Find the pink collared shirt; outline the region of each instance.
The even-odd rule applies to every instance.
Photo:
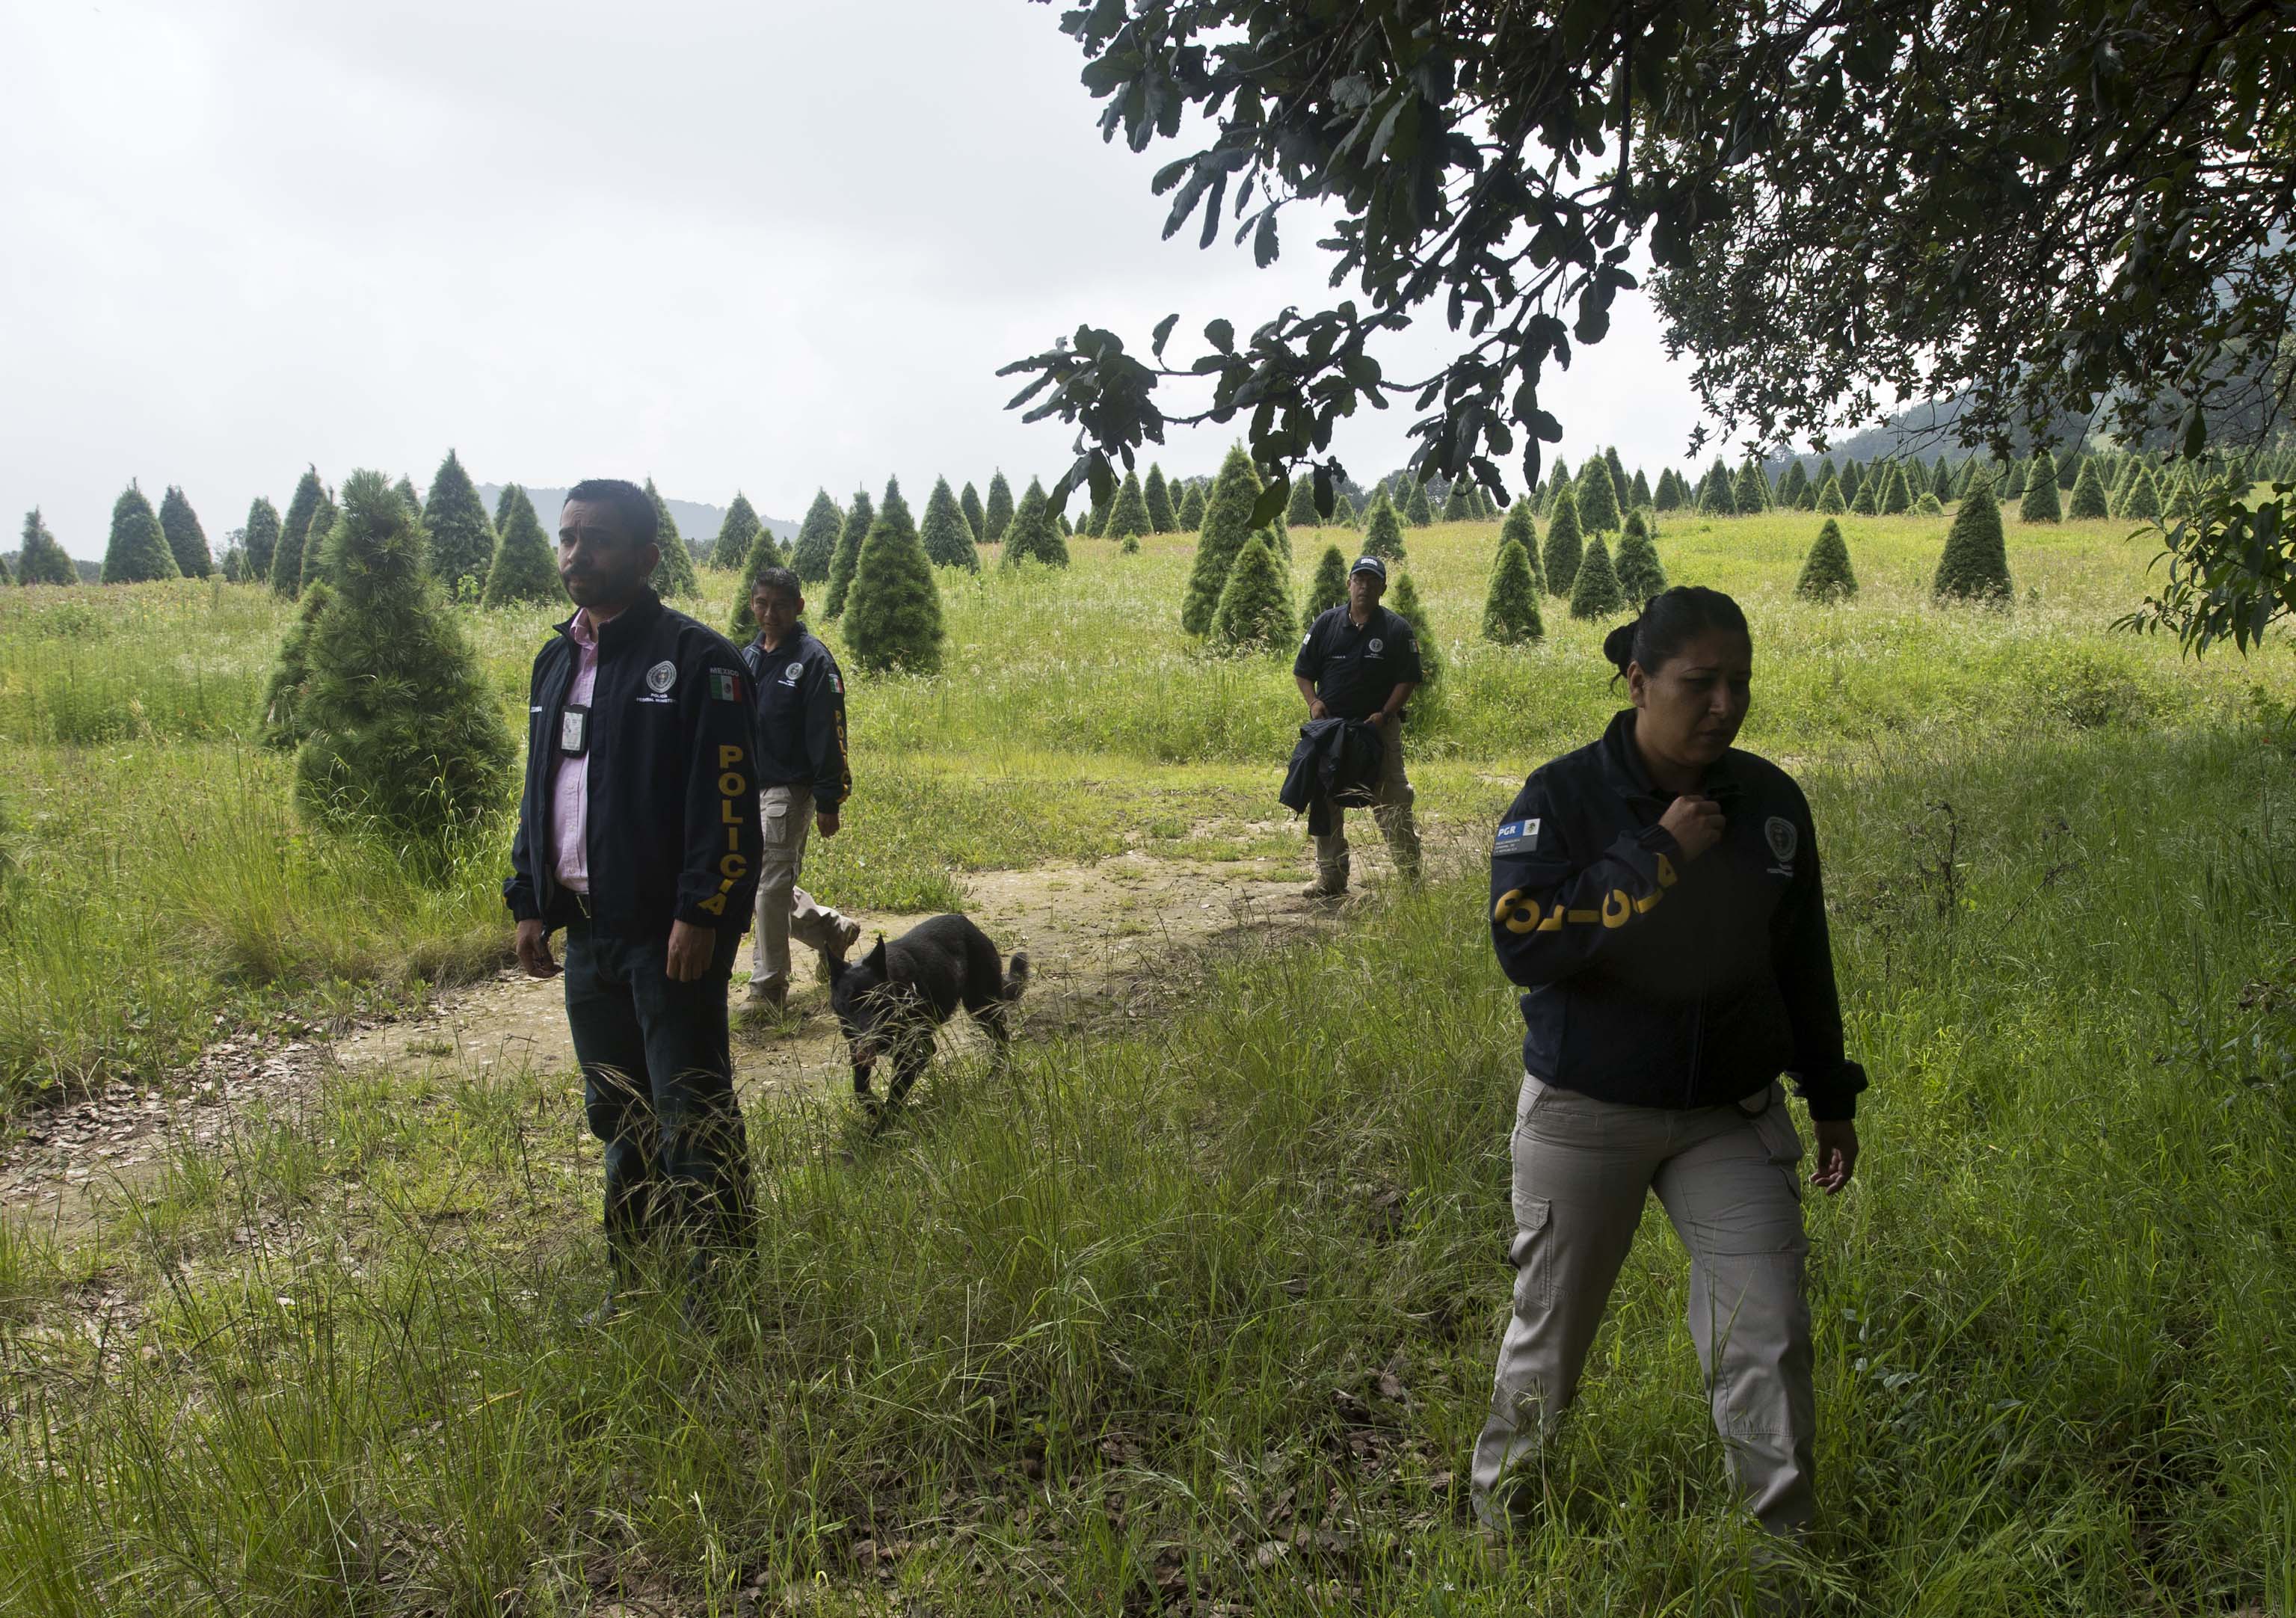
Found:
[[[590,750],[586,745],[582,754],[574,758],[559,757],[553,784],[553,820],[556,882],[571,891],[586,894],[589,891],[586,855],[586,784]],[[577,668],[564,700],[570,704],[586,706],[592,702],[598,661],[598,636],[586,608],[577,612],[567,632],[578,649]]]

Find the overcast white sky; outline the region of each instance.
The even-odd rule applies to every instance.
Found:
[[[259,493],[283,505],[307,461],[334,484],[361,464],[429,478],[450,444],[478,480],[560,486],[583,475],[654,476],[666,494],[723,505],[739,487],[769,516],[797,517],[820,485],[838,495],[898,473],[918,507],[934,479],[1058,472],[1069,457],[1069,428],[1021,425],[996,367],[1092,319],[1143,348],[1156,319],[1177,308],[1185,334],[1221,313],[1245,327],[1289,301],[1320,308],[1328,266],[1297,226],[1277,267],[1255,272],[1247,250],[1159,241],[1164,209],[1146,181],[1177,150],[1104,146],[1054,8],[1021,0],[668,0],[642,7],[581,0],[0,0],[0,548],[35,503],[73,554],[101,556],[111,502],[132,476],[152,495],[182,483],[217,547]],[[1546,388],[1571,464],[1614,441],[1629,464],[1681,459],[1696,405],[1640,301],[1620,307],[1611,338]],[[1334,448],[1363,479],[1402,463],[1408,410],[1357,417]],[[1212,470],[1231,433],[1208,428],[1159,452],[1168,472]],[[1439,316],[1406,335],[1389,374],[1421,374],[1447,340]]]

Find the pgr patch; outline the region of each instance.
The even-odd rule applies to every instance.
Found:
[[[739,677],[733,670],[723,669],[711,669],[709,672],[710,694],[715,700],[728,702],[740,702],[742,698]]]
[[[1494,855],[1529,851],[1536,849],[1541,825],[1540,818],[1533,817],[1503,824],[1497,828],[1493,847]]]
[[[666,659],[649,669],[644,678],[644,682],[651,692],[658,695],[666,694],[675,686],[677,674],[676,664]]]
[[[1793,858],[1798,848],[1798,827],[1788,818],[1775,816],[1767,818],[1765,826],[1766,839],[1774,856],[1780,864],[1789,864]]]

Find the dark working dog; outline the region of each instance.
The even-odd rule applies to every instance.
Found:
[[[992,941],[968,917],[955,913],[930,917],[890,943],[882,937],[858,963],[832,962],[830,967],[831,1005],[849,1043],[856,1095],[873,1113],[882,1109],[871,1088],[871,1074],[880,1054],[890,1062],[894,1072],[884,1105],[898,1105],[931,1060],[934,1030],[964,1007],[989,1032],[1001,1060],[1010,1039],[1006,1007],[1022,995],[1029,977],[1027,952],[1014,952],[1007,973]]]

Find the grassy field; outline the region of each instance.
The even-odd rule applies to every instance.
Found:
[[[649,1313],[603,1335],[572,1328],[599,1284],[594,1166],[567,1073],[374,1077],[336,1087],[309,1115],[249,1119],[228,1153],[182,1156],[144,1206],[85,1239],[0,1223],[0,1610],[43,1613],[1110,1612],[1710,1613],[1744,1591],[1743,1556],[1681,1317],[1684,1263],[1655,1216],[1620,1287],[1538,1534],[1494,1563],[1463,1527],[1464,1473],[1507,1293],[1505,1150],[1520,1025],[1484,944],[1479,840],[1529,768],[1594,733],[1615,704],[1588,626],[1552,607],[1543,646],[1503,652],[1474,638],[1495,524],[1414,531],[1409,563],[1448,660],[1413,730],[1422,806],[1449,841],[1428,889],[1368,906],[1344,938],[1223,957],[1185,1013],[1134,1038],[1022,1046],[1009,1083],[960,1064],[897,1138],[870,1146],[827,1105],[754,1117],[769,1232],[751,1295],[714,1351]],[[1812,1210],[1826,1523],[1808,1574],[1825,1602],[1859,1613],[2296,1613],[2296,1269],[2284,1220],[2296,1187],[2296,851],[2287,644],[2196,664],[2104,628],[2137,599],[2152,548],[2110,523],[2010,529],[2011,611],[1937,611],[1926,598],[1944,519],[1846,519],[1864,593],[1849,608],[1805,608],[1790,591],[1814,518],[1672,520],[1659,540],[1670,576],[1737,594],[1756,628],[1756,705],[1743,741],[1803,776],[1824,836],[1851,1044],[1875,1075],[1857,1187]],[[0,1064],[20,1094],[92,1076],[155,1074],[223,1022],[323,1019],[499,961],[499,847],[474,848],[445,891],[412,889],[390,850],[312,843],[291,823],[283,764],[247,740],[281,612],[259,592],[184,585],[0,596],[0,790],[16,865],[0,916]],[[1167,538],[1125,559],[1085,540],[1069,574],[944,578],[953,656],[939,679],[856,683],[857,812],[814,873],[832,901],[865,909],[959,902],[965,873],[1245,837],[1238,805],[1272,795],[1298,711],[1284,659],[1206,660],[1176,627],[1189,546]],[[545,621],[540,612],[473,622],[509,710]]]

